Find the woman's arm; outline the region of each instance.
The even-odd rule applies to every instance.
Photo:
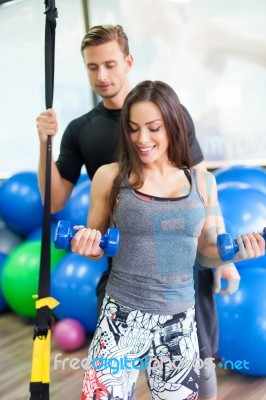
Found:
[[[214,176],[208,172],[198,171],[198,185],[204,200],[206,211],[206,216],[205,221],[198,243],[198,250],[197,259],[200,264],[206,267],[217,267],[221,265],[224,265],[229,262],[224,262],[220,259],[217,248],[217,235],[225,232],[224,222],[222,216],[220,207],[218,201],[216,182]],[[239,248],[239,252],[237,252],[232,262],[240,261],[246,259],[259,257],[265,254],[265,241],[259,233],[251,233],[246,235],[242,235],[237,238]]]
[[[80,226],[76,226],[77,232],[74,236],[71,242],[71,250],[74,252],[92,259],[99,259],[103,256],[104,252],[99,246],[101,238],[101,234],[106,232],[109,225],[109,208],[110,196],[114,179],[118,171],[118,167],[116,163],[105,165],[97,170],[92,180],[90,194],[90,204],[87,223],[87,228]]]

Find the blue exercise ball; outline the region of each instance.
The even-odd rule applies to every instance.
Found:
[[[242,374],[256,376],[266,376],[266,364],[265,360],[266,352],[266,299],[265,295],[266,281],[266,269],[258,267],[246,267],[241,270],[241,280],[239,290],[233,295],[216,295],[216,301],[219,323],[219,328],[220,332],[219,339],[218,355],[222,360],[220,368],[233,369]]]
[[[232,166],[225,168],[216,170],[214,173],[216,179],[217,185],[221,185],[230,184],[235,186],[246,187],[251,187],[266,193],[266,171],[264,168],[260,167],[241,165],[235,165],[237,166]]]
[[[6,223],[4,221],[1,216],[1,213],[0,215],[0,229],[4,227],[6,227]],[[1,189],[1,183],[0,185],[0,191]]]
[[[101,260],[93,261],[74,253],[69,253],[56,265],[51,277],[51,295],[61,303],[53,310],[54,314],[58,319],[71,318],[78,320],[84,327],[87,333],[94,333],[96,326],[98,317],[97,310],[97,304],[96,287],[102,274],[108,267],[108,262],[105,256]]]
[[[90,189],[91,181],[87,179],[82,182],[77,184],[74,188],[72,193],[66,204],[62,210],[54,214],[53,215],[53,219],[57,221],[60,220],[69,220],[75,225],[82,225],[87,226],[87,220],[89,208],[90,200]]]
[[[80,175],[80,176],[75,186],[77,186],[77,185],[86,181],[86,182],[89,181],[90,183],[90,180],[87,174],[88,173],[83,173],[81,174]]]
[[[15,174],[3,182],[0,188],[0,213],[7,226],[16,232],[23,235],[28,235],[29,233],[40,225],[43,217],[43,209],[42,202],[38,186],[37,174],[34,172],[29,171],[25,172],[22,172]]]
[[[29,241],[42,240],[42,225],[40,226],[34,230],[27,236],[26,240]],[[57,225],[57,223],[55,222],[51,222],[50,227],[50,235],[52,244],[54,242],[55,232]]]
[[[229,185],[218,189],[218,198],[224,219],[227,232],[234,238],[245,233],[256,232],[262,232],[266,224],[266,194],[259,190],[249,187],[245,188],[235,187]],[[240,267],[249,265],[260,266],[266,268],[266,254],[265,256],[254,259],[242,261],[235,264]]]

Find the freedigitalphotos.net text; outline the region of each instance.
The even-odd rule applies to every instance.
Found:
[[[175,369],[182,370],[180,369],[187,368],[191,369],[193,368],[200,369],[207,365],[215,368],[214,358],[207,358],[204,360],[197,358],[192,360],[188,360],[181,357],[177,357],[172,361],[167,358],[154,358],[146,356],[142,358],[130,358],[126,356],[118,358],[112,357],[113,358],[98,357],[92,360],[92,367],[96,370],[100,370],[108,368],[115,374],[124,369],[130,370],[134,369],[139,370],[157,369],[160,368],[164,370]],[[61,359],[62,353],[55,354],[54,363],[54,368],[55,370],[59,368],[64,369],[68,368],[76,370],[82,367],[85,371],[88,367],[88,362],[87,358],[81,359],[77,357],[72,358],[68,357]]]

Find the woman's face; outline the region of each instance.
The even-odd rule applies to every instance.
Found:
[[[143,164],[149,164],[156,163],[168,160],[168,152],[169,140],[161,111],[156,104],[150,101],[144,101],[133,104],[131,107],[129,113],[130,139],[136,148],[138,152],[140,159]]]

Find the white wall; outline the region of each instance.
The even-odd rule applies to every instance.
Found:
[[[189,110],[195,122],[198,138],[210,166],[221,166],[225,163],[266,164],[266,115],[265,111],[266,95],[266,0],[226,0],[222,1],[204,0],[90,0],[89,6],[92,25],[106,23],[120,23],[129,36],[130,47],[135,59],[135,66],[131,73],[132,85],[143,79],[161,79],[172,85],[177,92],[182,102]],[[7,6],[0,6],[0,89],[0,179],[17,171],[37,169],[38,143],[35,125],[35,119],[39,112],[45,108],[44,93],[44,2],[40,0],[26,0]],[[59,150],[60,137],[68,122],[89,110],[92,106],[91,93],[79,49],[81,40],[85,32],[81,0],[55,0],[59,15],[56,32],[55,84],[54,105],[59,117],[60,132],[53,146],[55,158]]]
[[[20,2],[11,2],[6,6],[0,6],[0,86],[1,90],[0,103],[0,178],[6,177],[18,171],[37,169],[39,145],[35,122],[37,116],[45,107],[44,50],[45,29],[44,0],[25,0]],[[57,112],[59,121],[60,132],[53,145],[54,156],[57,157],[61,135],[68,122],[72,119],[88,111],[92,106],[91,93],[80,51],[80,44],[85,31],[82,7],[81,1],[65,0],[55,0],[59,15],[57,20],[55,60],[55,84],[53,105]]]

